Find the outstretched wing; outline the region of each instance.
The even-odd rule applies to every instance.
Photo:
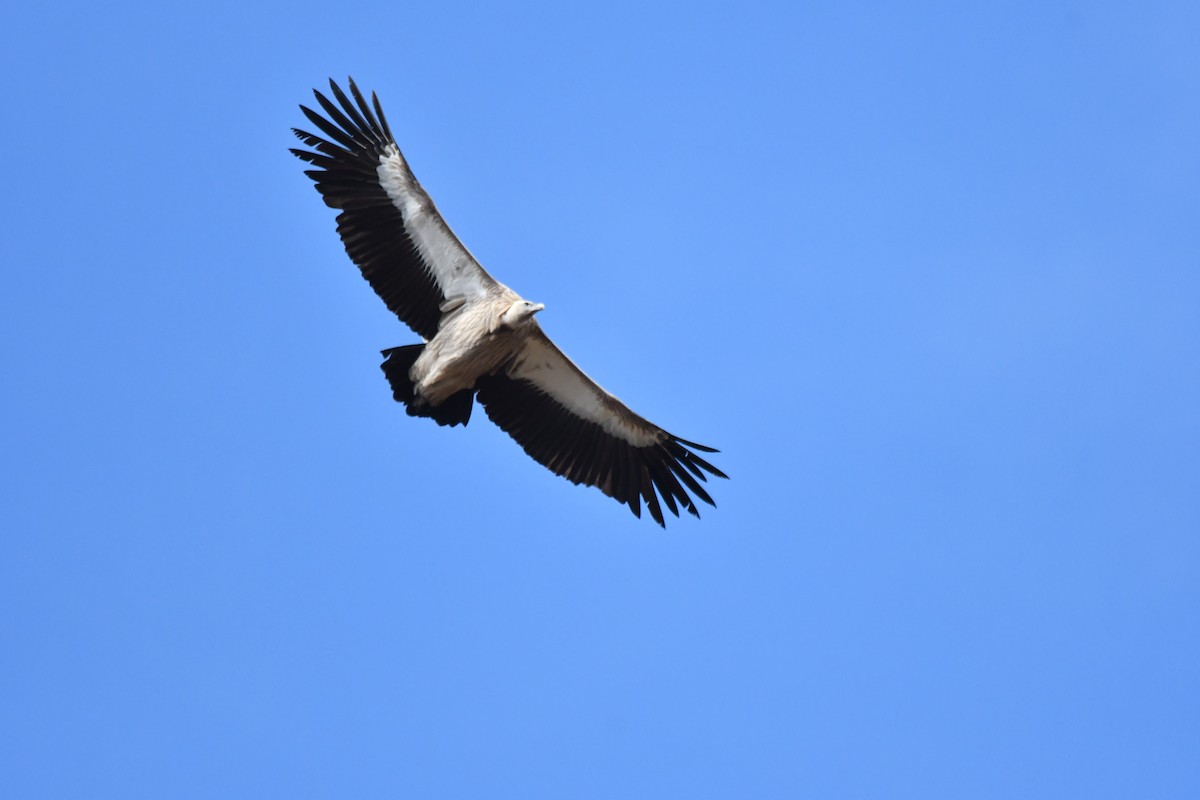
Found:
[[[677,517],[679,505],[696,517],[700,516],[691,495],[711,505],[716,505],[700,483],[707,481],[706,473],[723,478],[728,477],[692,451],[717,452],[713,449],[676,437],[642,418],[590,379],[555,346],[539,328],[531,335],[505,371],[477,380],[478,398],[489,418],[519,443],[530,457],[574,483],[594,486],[628,507],[639,518],[643,499],[653,519],[665,527],[660,501]]]
[[[290,151],[316,168],[306,172],[328,205],[343,212],[337,217],[338,231],[348,253],[377,294],[398,317],[428,341],[436,335],[440,316],[439,305],[449,297],[477,297],[496,285],[443,220],[429,196],[418,183],[393,138],[377,97],[372,94],[373,112],[351,78],[348,85],[354,102],[331,79],[330,86],[337,105],[315,90],[314,94],[326,117],[301,105],[301,110],[324,136],[292,129],[311,150]]]

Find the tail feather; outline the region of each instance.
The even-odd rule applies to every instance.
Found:
[[[385,357],[381,367],[393,391],[395,401],[405,404],[408,415],[432,418],[440,426],[467,425],[474,403],[474,390],[468,389],[456,393],[437,406],[430,405],[417,395],[410,374],[411,368],[423,350],[424,343],[393,348],[381,352]]]
[[[380,365],[393,391],[394,399],[406,405],[414,402],[415,398],[414,385],[409,375],[411,368],[424,348],[424,344],[420,344],[393,348],[382,351],[385,359]]]

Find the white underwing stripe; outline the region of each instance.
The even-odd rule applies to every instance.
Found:
[[[581,418],[598,425],[607,433],[623,440],[636,447],[644,447],[657,443],[660,439],[659,431],[643,422],[624,407],[621,403],[592,381],[559,351],[547,342],[532,337],[527,343],[522,357],[514,369],[509,372],[510,377],[528,381],[553,398],[569,412]]]
[[[401,212],[406,230],[445,297],[455,296],[476,297],[485,293],[488,285],[495,283],[446,225],[423,190],[416,181],[396,145],[391,143],[380,160],[377,170],[380,183],[395,207]]]

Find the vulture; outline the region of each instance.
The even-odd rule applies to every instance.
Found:
[[[327,206],[339,210],[336,227],[348,255],[386,306],[424,341],[384,350],[382,368],[397,401],[404,404],[409,415],[430,418],[442,426],[467,425],[476,397],[488,417],[539,463],[574,483],[594,486],[641,517],[642,502],[658,525],[665,527],[663,505],[678,517],[680,507],[699,518],[694,498],[716,506],[703,486],[708,476],[728,477],[698,454],[718,451],[677,437],[638,415],[586,375],[545,335],[535,317],[545,306],[526,300],[491,276],[456,237],[416,179],[394,139],[376,94],[369,105],[351,78],[348,95],[331,79],[332,101],[319,91],[313,93],[324,115],[302,105],[300,109],[320,134],[292,129],[308,149],[290,151],[313,168],[306,171]]]

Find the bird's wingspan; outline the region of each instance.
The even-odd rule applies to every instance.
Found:
[[[574,483],[594,486],[628,507],[640,518],[642,500],[657,523],[665,524],[659,498],[676,517],[679,505],[698,518],[699,514],[691,494],[710,505],[715,505],[700,483],[707,480],[705,472],[720,478],[728,477],[692,451],[717,452],[710,448],[677,438],[639,416],[589,378],[538,329],[505,370],[496,375],[481,377],[477,383],[478,397],[489,418],[512,437],[535,460]]]
[[[337,230],[350,256],[387,307],[427,341],[436,335],[441,314],[438,307],[446,298],[479,296],[497,284],[462,244],[442,218],[431,199],[416,180],[392,136],[377,97],[372,94],[373,110],[351,79],[348,84],[353,101],[331,79],[330,84],[336,104],[317,91],[313,91],[326,117],[301,105],[302,111],[323,135],[292,129],[311,150],[292,149],[293,153],[316,168],[306,171],[329,206],[340,210]]]

